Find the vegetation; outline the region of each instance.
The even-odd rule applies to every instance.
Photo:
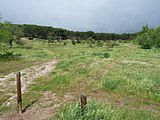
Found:
[[[42,63],[54,59],[58,60],[55,70],[46,76],[36,79],[33,83],[23,95],[23,107],[32,106],[32,104],[42,97],[46,92],[55,93],[60,97],[65,95],[67,93],[71,93],[77,102],[79,94],[85,92],[91,99],[87,104],[85,113],[82,115],[79,103],[75,102],[69,99],[70,104],[63,104],[57,113],[53,118],[65,120],[80,119],[78,120],[97,119],[141,119],[158,119],[160,116],[160,84],[159,75],[160,71],[159,67],[160,51],[159,47],[160,45],[160,28],[153,29],[149,29],[148,26],[144,26],[141,32],[139,32],[136,40],[141,46],[133,44],[132,41],[128,40],[123,41],[123,39],[133,39],[136,34],[114,34],[87,32],[75,32],[57,28],[32,25],[17,25],[9,23],[2,23],[2,29],[0,29],[0,76],[2,77],[10,73],[33,65]],[[16,104],[9,106],[2,106],[3,103],[9,98],[11,94],[15,94],[15,90],[11,88],[4,92],[2,89],[0,92],[0,112],[16,111]],[[14,32],[9,30],[14,27]],[[114,41],[120,39],[120,41]],[[26,38],[21,39],[22,37]],[[44,38],[46,39],[39,39]]]
[[[159,119],[160,116],[155,114],[154,112],[151,112],[139,110],[130,110],[126,108],[119,108],[108,103],[105,104],[96,100],[92,100],[87,104],[86,109],[84,113],[82,113],[81,107],[79,103],[70,103],[68,106],[68,104],[61,108],[59,112],[57,113],[57,117],[56,119],[63,120],[116,120],[114,119],[119,120],[133,119],[136,120],[147,120],[145,119],[151,120],[155,120]]]
[[[148,25],[142,27],[142,31],[140,32],[138,37],[137,38],[139,45],[141,45],[141,48],[146,49],[151,49],[153,47],[160,47],[160,27],[159,27],[155,29],[149,29]]]

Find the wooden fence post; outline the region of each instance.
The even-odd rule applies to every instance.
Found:
[[[18,109],[18,113],[21,114],[22,114],[22,103],[21,90],[21,75],[19,71],[16,75],[17,83],[17,99]]]
[[[80,96],[81,101],[81,105],[82,113],[83,114],[86,108],[87,101],[87,97],[83,92]]]

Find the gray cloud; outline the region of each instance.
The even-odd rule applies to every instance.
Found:
[[[91,30],[97,32],[114,32],[118,33],[129,32],[134,32],[139,31],[142,25],[147,24],[152,27],[160,26],[160,14],[158,13],[160,10],[160,0],[0,0],[0,10],[3,14],[3,19],[6,20],[11,21],[14,23],[18,23],[22,24],[24,23],[33,24],[46,25],[56,27],[60,27],[65,28],[71,30],[82,31],[86,31]]]

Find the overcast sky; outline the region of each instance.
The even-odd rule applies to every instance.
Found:
[[[160,26],[160,0],[0,0],[0,11],[3,15],[3,20],[12,21],[13,23],[28,24],[34,24],[50,26],[57,27],[65,28],[70,30],[79,31],[84,31],[105,32],[113,32],[117,33],[132,32],[136,32],[140,30],[142,25],[148,24],[151,28],[152,27]]]

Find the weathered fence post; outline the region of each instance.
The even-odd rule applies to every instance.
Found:
[[[80,96],[81,101],[81,105],[82,113],[83,114],[86,108],[87,101],[87,97],[83,92]]]
[[[17,83],[17,99],[18,109],[18,113],[21,114],[22,114],[22,103],[21,90],[21,75],[19,71],[16,75]]]

